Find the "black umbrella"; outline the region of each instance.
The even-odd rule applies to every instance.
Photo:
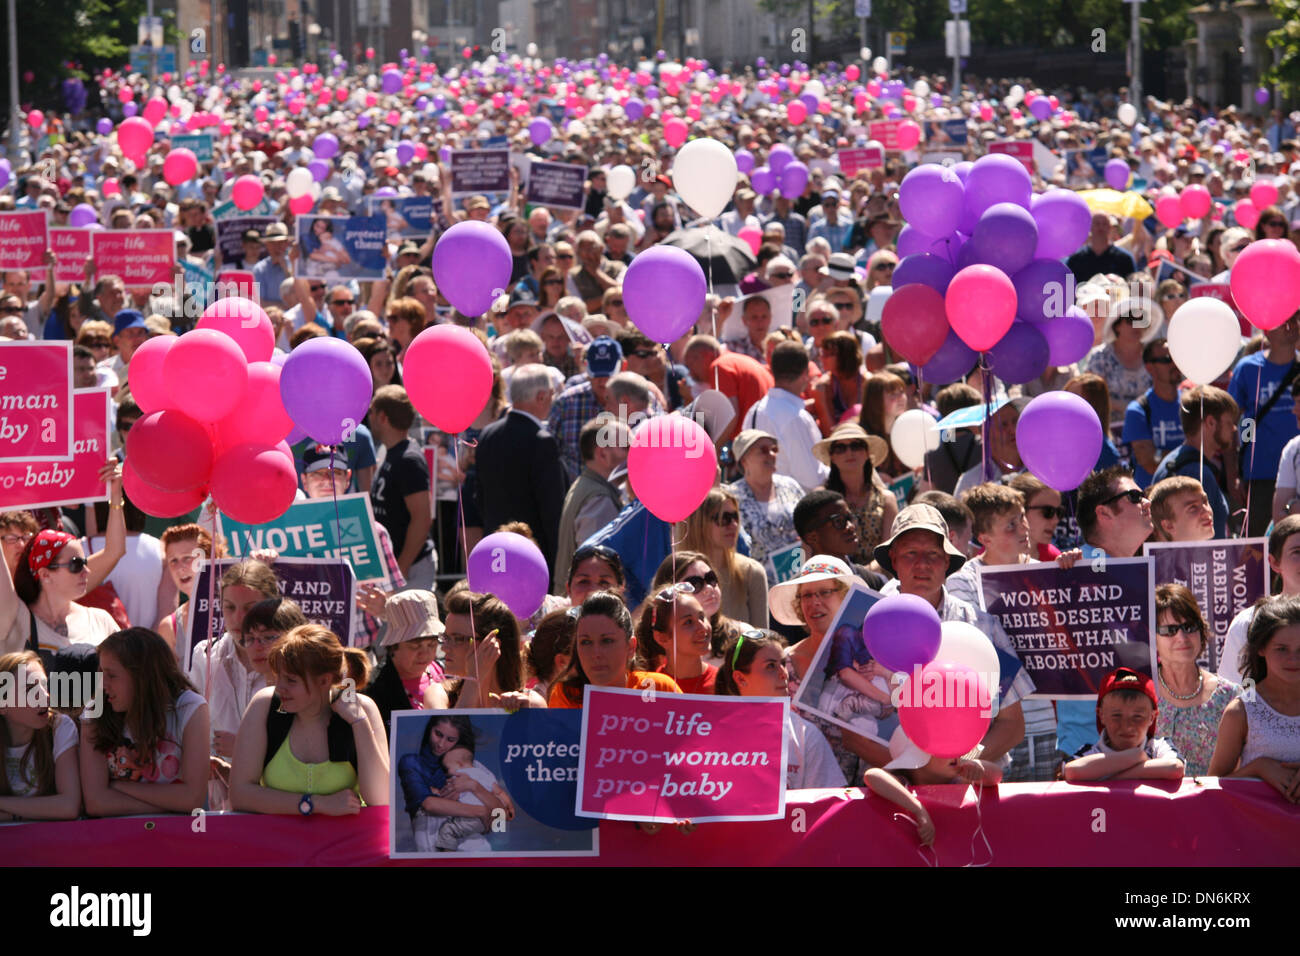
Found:
[[[711,277],[713,284],[738,284],[744,276],[753,271],[757,264],[753,251],[745,240],[733,236],[715,226],[704,226],[679,229],[668,235],[661,243],[681,248],[696,259],[707,277]]]

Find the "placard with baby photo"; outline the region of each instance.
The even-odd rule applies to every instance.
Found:
[[[883,595],[856,582],[845,597],[806,674],[793,691],[793,701],[796,707],[819,716],[840,727],[888,746],[889,739],[898,725],[897,709],[891,704],[892,672],[874,659],[866,647],[862,626],[868,611]]]
[[[598,821],[576,817],[581,710],[522,710],[512,715],[499,710],[459,709],[438,711],[400,711],[392,714],[390,749],[390,858],[428,858],[447,853],[465,857],[490,856],[598,856]]]

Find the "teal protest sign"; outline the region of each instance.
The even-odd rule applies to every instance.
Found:
[[[220,515],[220,529],[226,536],[232,555],[242,557],[255,550],[272,549],[285,557],[344,558],[350,563],[358,583],[379,582],[387,591],[393,587],[377,537],[370,499],[367,494],[351,494],[337,498],[337,519],[334,499],[308,499],[295,502],[283,515],[273,521],[257,525],[244,524],[224,515]]]
[[[241,216],[268,216],[273,215],[273,207],[267,199],[263,198],[256,206],[249,210],[241,210],[230,200],[221,203],[213,208],[213,220],[221,220],[227,218]]]
[[[192,151],[199,162],[210,162],[214,160],[214,138],[212,133],[196,133],[192,134],[176,134],[171,137],[171,148],[186,148]]]

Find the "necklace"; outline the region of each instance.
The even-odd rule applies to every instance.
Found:
[[[68,626],[66,616],[62,619],[55,619],[50,611],[37,612],[37,617],[48,626],[62,637],[68,637]]]
[[[1172,699],[1185,701],[1194,699],[1200,695],[1203,689],[1204,681],[1204,674],[1198,667],[1198,683],[1196,689],[1190,694],[1186,695],[1182,695],[1175,693],[1163,677],[1163,669],[1161,665],[1158,669],[1159,680],[1162,686]]]

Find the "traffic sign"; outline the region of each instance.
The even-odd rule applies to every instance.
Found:
[[[965,15],[967,12],[967,0],[948,0],[949,12],[954,15]]]
[[[872,5],[871,0],[855,0],[855,16],[859,18],[870,18],[872,14]]]
[[[891,56],[906,54],[906,48],[907,34],[903,32],[889,32],[887,36],[888,44],[888,51]]]

